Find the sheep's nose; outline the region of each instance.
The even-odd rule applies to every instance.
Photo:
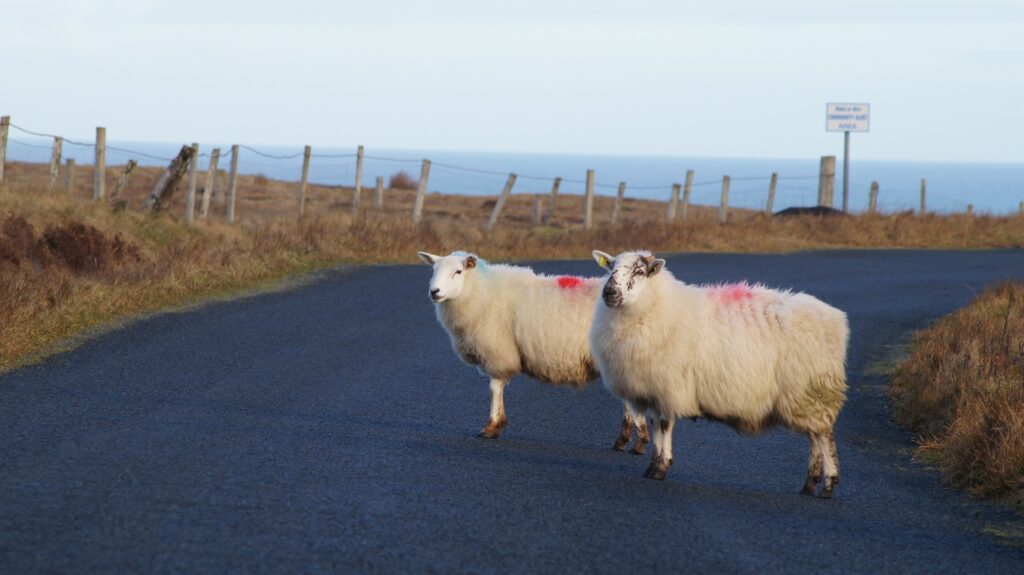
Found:
[[[436,299],[440,291],[440,288],[435,288],[430,290],[430,294],[431,298]]]

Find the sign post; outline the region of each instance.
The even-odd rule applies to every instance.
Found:
[[[850,132],[868,132],[870,127],[870,103],[827,103],[826,131],[830,132],[844,132],[843,190],[843,213],[848,212],[849,204],[849,152]]]

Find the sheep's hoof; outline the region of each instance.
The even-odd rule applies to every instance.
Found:
[[[631,454],[640,455],[644,455],[647,448],[647,444],[639,442],[633,446],[629,451]]]
[[[627,438],[619,437],[615,442],[612,447],[613,450],[621,452],[625,450],[625,448],[628,443],[629,439]]]
[[[839,477],[827,477],[824,482],[824,486],[821,492],[818,496],[820,498],[829,499],[833,496],[833,492],[835,487],[839,481]]]
[[[672,459],[667,459],[660,457],[652,458],[651,463],[645,472],[643,477],[656,480],[664,480],[672,463]]]
[[[500,436],[500,430],[493,430],[489,428],[482,429],[477,435],[478,438],[493,439],[498,439]]]
[[[805,495],[812,496],[816,495],[817,490],[817,486],[821,478],[815,477],[808,477],[805,484],[799,494]]]

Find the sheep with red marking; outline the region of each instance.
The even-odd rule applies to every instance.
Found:
[[[729,424],[742,433],[756,434],[775,424],[806,434],[811,444],[808,472],[802,493],[814,495],[823,479],[820,497],[829,498],[840,478],[833,428],[846,396],[845,362],[849,331],[846,314],[809,295],[740,284],[708,287],[686,285],[664,269],[666,262],[645,252],[627,252],[615,257],[595,250],[594,257],[609,273],[595,311],[590,334],[591,348],[605,384],[612,393],[654,419],[654,450],[645,477],[663,480],[672,462],[672,435],[675,419],[704,417]]]
[[[581,387],[598,378],[599,374],[589,350],[588,335],[594,307],[600,295],[602,279],[538,275],[528,268],[508,265],[491,264],[473,254],[458,251],[443,257],[419,251],[419,258],[434,269],[429,289],[438,320],[450,337],[453,349],[465,363],[476,366],[482,374],[490,378],[491,408],[487,423],[479,435],[486,438],[496,439],[508,422],[503,401],[504,388],[513,376],[522,373],[546,383]],[[644,416],[636,417],[624,403],[624,418],[614,448],[622,451],[630,441],[633,427],[637,430],[638,439],[631,452],[643,454],[650,439]]]

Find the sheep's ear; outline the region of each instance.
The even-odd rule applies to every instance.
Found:
[[[426,264],[431,266],[438,260],[442,257],[435,255],[431,254],[427,252],[421,252],[417,252],[420,259]]]
[[[653,276],[660,272],[664,267],[666,263],[664,259],[653,259],[647,266],[647,276]]]
[[[593,250],[592,254],[595,260],[599,266],[608,271],[611,271],[612,264],[614,260],[613,257],[599,250]]]
[[[477,259],[474,255],[469,255],[464,261],[464,265],[466,269],[472,269],[476,267],[477,263]]]

